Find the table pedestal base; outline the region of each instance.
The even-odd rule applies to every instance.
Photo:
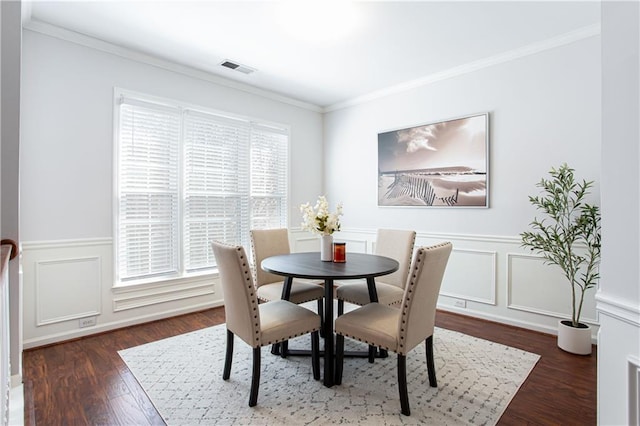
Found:
[[[299,349],[288,349],[286,343],[288,342],[283,342],[272,345],[271,354],[285,358],[289,356],[311,356],[311,350]],[[375,348],[376,350],[373,356],[367,351],[344,351],[344,357],[359,358],[368,358],[369,362],[373,362],[373,358],[388,358],[388,353],[385,349]],[[323,382],[326,387],[332,387],[334,384],[334,378],[329,379],[324,378]],[[321,349],[319,352],[320,356],[326,359],[325,354],[325,350]],[[335,352],[331,358],[335,360]],[[283,356],[283,346],[285,347]]]

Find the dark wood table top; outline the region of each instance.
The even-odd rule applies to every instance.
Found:
[[[263,270],[286,277],[284,282],[282,299],[288,300],[294,278],[321,279],[325,281],[324,296],[325,297],[323,323],[325,337],[324,360],[324,374],[323,381],[325,386],[330,387],[334,385],[334,361],[333,300],[334,294],[333,283],[334,279],[357,279],[366,278],[371,301],[378,301],[375,286],[375,277],[392,273],[399,269],[399,264],[396,260],[386,257],[377,255],[357,253],[347,253],[345,263],[326,262],[321,260],[320,252],[305,252],[274,256],[263,259],[260,266]],[[292,352],[287,349],[287,341],[281,343],[281,350],[288,354]]]
[[[359,253],[347,253],[346,262],[340,263],[321,261],[319,252],[305,252],[303,253],[294,253],[269,257],[264,259],[261,263],[262,270],[276,274],[298,278],[319,279],[347,279],[370,278],[393,273],[400,267],[396,260],[383,256]]]

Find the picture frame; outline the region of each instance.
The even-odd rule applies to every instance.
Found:
[[[378,206],[404,207],[409,206],[459,208],[489,208],[489,113],[487,112],[378,133]]]

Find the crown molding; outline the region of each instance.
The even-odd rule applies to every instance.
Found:
[[[347,108],[427,85],[435,82],[455,77],[514,60],[573,43],[588,38],[600,35],[602,25],[598,23],[581,28],[544,41],[530,44],[519,48],[446,70],[402,83],[323,108],[324,113]]]
[[[24,29],[99,50],[111,54],[171,71],[219,85],[239,90],[262,97],[319,113],[325,113],[347,108],[431,84],[436,82],[466,74],[559,47],[592,37],[600,35],[601,31],[601,23],[589,25],[559,36],[486,58],[416,79],[408,81],[325,107],[297,100],[280,94],[228,79],[203,71],[110,43],[79,33],[36,20],[30,20],[23,25]]]
[[[70,42],[124,58],[139,62],[208,82],[242,91],[276,101],[312,111],[322,113],[323,107],[298,100],[273,92],[224,78],[205,71],[183,65],[145,53],[117,45],[89,36],[37,20],[30,20],[23,25],[24,29]]]

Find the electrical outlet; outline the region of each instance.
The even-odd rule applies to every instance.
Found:
[[[93,326],[97,325],[96,324],[96,318],[94,315],[93,317],[81,318],[79,321],[79,327],[82,328]]]
[[[462,308],[466,308],[466,300],[459,299],[455,299],[457,300],[454,300],[454,304],[452,304],[456,307]]]

